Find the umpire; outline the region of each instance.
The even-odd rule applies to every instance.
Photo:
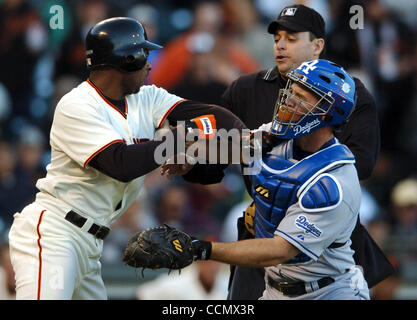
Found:
[[[325,47],[325,21],[319,13],[312,9],[303,5],[292,5],[286,7],[281,11],[276,20],[271,22],[268,27],[268,32],[274,36],[273,52],[276,66],[270,69],[242,76],[236,80],[227,88],[222,97],[222,105],[230,110],[242,120],[249,129],[256,129],[262,124],[271,122],[274,108],[280,89],[285,87],[286,81],[285,74],[299,66],[303,62],[321,58]],[[335,135],[341,143],[347,145],[356,158],[356,167],[360,180],[364,180],[370,176],[376,163],[380,146],[379,124],[375,102],[370,94],[361,81],[355,78],[357,93],[357,104],[349,122],[336,130]],[[356,251],[354,256],[356,264],[362,266],[370,288],[384,279],[393,272],[392,267],[384,255],[358,220],[352,235],[352,248]],[[263,268],[232,267],[228,299],[258,299],[265,289]],[[196,168],[183,177],[188,181],[207,184],[220,181],[222,177],[213,167],[203,174],[197,172],[201,169]],[[246,229],[243,217],[238,220],[238,227],[239,239],[251,238],[252,234]]]

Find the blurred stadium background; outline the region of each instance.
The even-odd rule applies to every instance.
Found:
[[[339,0],[283,1],[271,0],[228,0],[208,1],[166,0],[150,1],[128,0],[0,0],[0,231],[2,246],[0,261],[0,299],[13,299],[13,274],[7,252],[7,235],[14,214],[32,201],[36,192],[35,181],[44,175],[50,156],[48,137],[55,105],[61,97],[88,76],[85,61],[84,37],[91,26],[103,19],[116,16],[131,16],[143,22],[152,41],[164,45],[165,49],[151,54],[150,58],[153,68],[147,81],[186,98],[218,104],[220,96],[229,83],[242,74],[273,67],[272,38],[266,31],[266,26],[287,4],[303,3],[319,11],[327,21],[326,58],[337,62],[363,81],[376,99],[381,129],[381,150],[378,162],[371,178],[362,183],[363,195],[361,213],[362,222],[396,267],[396,273],[370,291],[373,299],[417,299],[417,293],[417,0],[377,0],[361,1]],[[238,168],[231,166],[221,184],[206,186],[185,184],[181,179],[170,181],[160,177],[157,169],[146,178],[145,187],[136,202],[112,228],[110,235],[105,241],[102,259],[103,275],[110,299],[226,299],[229,267],[213,262],[203,262],[187,268],[180,277],[173,273],[146,270],[142,278],[140,270],[129,269],[121,263],[121,252],[129,236],[138,230],[163,223],[170,223],[198,236],[229,241],[236,239],[235,222],[249,200]],[[363,29],[350,29],[349,22],[353,15],[349,10],[354,5],[360,5],[365,15]],[[64,21],[54,19],[61,8]],[[184,290],[169,290],[178,285]]]

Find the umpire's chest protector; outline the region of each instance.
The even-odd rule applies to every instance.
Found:
[[[341,200],[340,188],[337,181],[327,172],[343,164],[355,162],[353,155],[345,145],[335,144],[303,159],[295,164],[276,155],[268,154],[261,159],[256,158],[253,164],[259,173],[251,177],[251,190],[255,204],[254,230],[256,238],[272,238],[280,222],[284,217],[288,208],[298,201],[301,208],[307,212],[318,212],[338,205]]]

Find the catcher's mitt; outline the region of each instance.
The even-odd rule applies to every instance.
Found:
[[[191,237],[185,233],[178,230],[167,225],[151,228],[133,235],[129,240],[123,255],[123,261],[130,266],[137,268],[138,267],[156,269],[162,268],[175,269],[181,269],[189,265],[193,262],[194,251]]]

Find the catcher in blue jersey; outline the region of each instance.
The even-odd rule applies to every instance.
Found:
[[[178,231],[178,236],[173,235],[173,229],[166,226],[142,232],[133,243],[144,249],[140,239],[147,238],[154,232],[158,232],[158,238],[163,238],[165,228],[170,240],[156,245],[147,245],[145,249],[147,256],[164,255],[164,250],[169,251],[171,261],[167,263],[158,262],[157,266],[143,262],[143,255],[136,259],[132,252],[141,255],[140,250],[126,250],[125,261],[132,266],[157,268],[175,266],[176,270],[198,259],[210,259],[234,265],[265,268],[266,288],[261,299],[369,299],[369,290],[361,270],[355,266],[350,237],[358,217],[361,199],[361,190],[355,166],[354,156],[346,146],[339,143],[333,133],[335,128],[349,119],[356,102],[355,85],[351,76],[341,67],[327,60],[314,60],[304,63],[289,73],[286,87],[280,91],[272,123],[261,126],[260,130],[267,132],[269,147],[268,152],[263,152],[263,156],[255,159],[251,165],[254,170],[251,176],[251,191],[254,202],[252,208],[247,210],[245,222],[253,232],[256,238],[227,243],[201,241]],[[178,260],[186,262],[178,266]],[[186,259],[182,256],[193,257]]]

